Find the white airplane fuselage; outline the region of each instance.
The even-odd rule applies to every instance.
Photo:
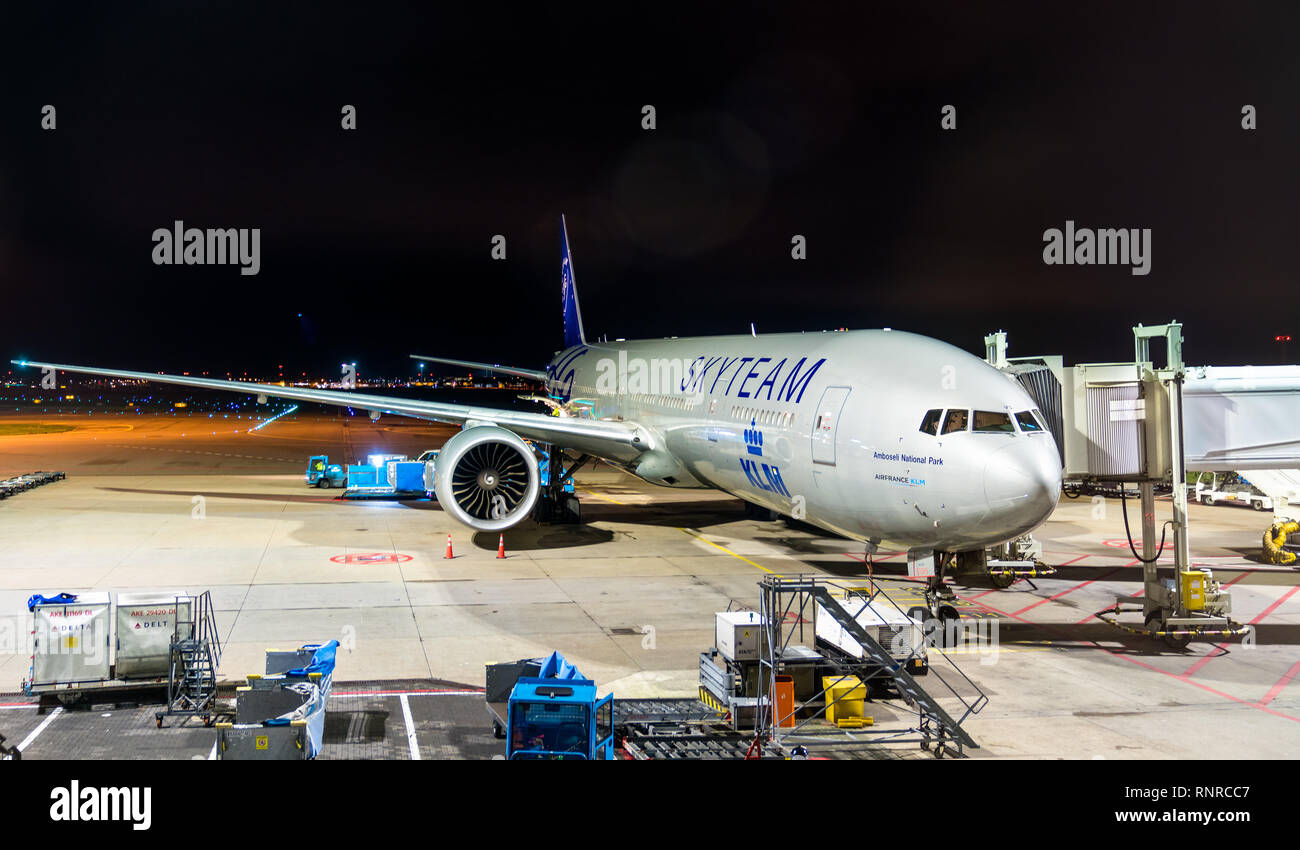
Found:
[[[915,550],[962,551],[992,546],[1028,533],[1049,517],[1059,497],[1062,471],[1054,439],[1041,425],[1020,427],[1037,405],[1017,382],[970,354],[935,339],[899,331],[878,330],[691,338],[585,344],[560,351],[547,367],[547,389],[569,415],[635,423],[649,439],[650,450],[615,464],[648,481],[668,486],[714,488],[855,540],[889,541]],[[927,413],[938,410],[941,423],[950,411],[967,411],[965,430],[922,432]],[[1001,414],[1010,418],[1010,430],[988,430]]]

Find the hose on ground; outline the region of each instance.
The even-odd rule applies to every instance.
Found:
[[[1296,553],[1289,551],[1285,548],[1288,535],[1300,531],[1300,523],[1292,521],[1275,522],[1264,534],[1263,539],[1264,557],[1270,563],[1282,565],[1294,565],[1298,559]]]

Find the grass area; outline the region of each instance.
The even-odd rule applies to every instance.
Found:
[[[0,436],[28,435],[60,433],[74,430],[74,425],[31,423],[0,423]]]

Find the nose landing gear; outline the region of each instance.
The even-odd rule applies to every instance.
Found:
[[[923,623],[923,632],[926,639],[941,647],[951,647],[960,643],[960,614],[952,603],[956,602],[956,595],[944,582],[945,571],[952,565],[955,557],[953,553],[935,553],[935,575],[926,579],[925,606],[914,606],[908,610],[907,615]]]

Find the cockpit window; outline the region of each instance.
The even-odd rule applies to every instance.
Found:
[[[974,413],[972,430],[976,432],[1015,432],[1010,416],[1005,412],[983,411],[976,410]]]
[[[1019,425],[1021,431],[1028,433],[1039,432],[1043,430],[1041,426],[1029,410],[1014,414]]]
[[[923,433],[933,435],[937,435],[942,414],[942,409],[935,409],[927,411],[919,430]]]
[[[969,411],[965,410],[948,410],[942,429],[942,433],[946,435],[950,433],[967,430]]]

